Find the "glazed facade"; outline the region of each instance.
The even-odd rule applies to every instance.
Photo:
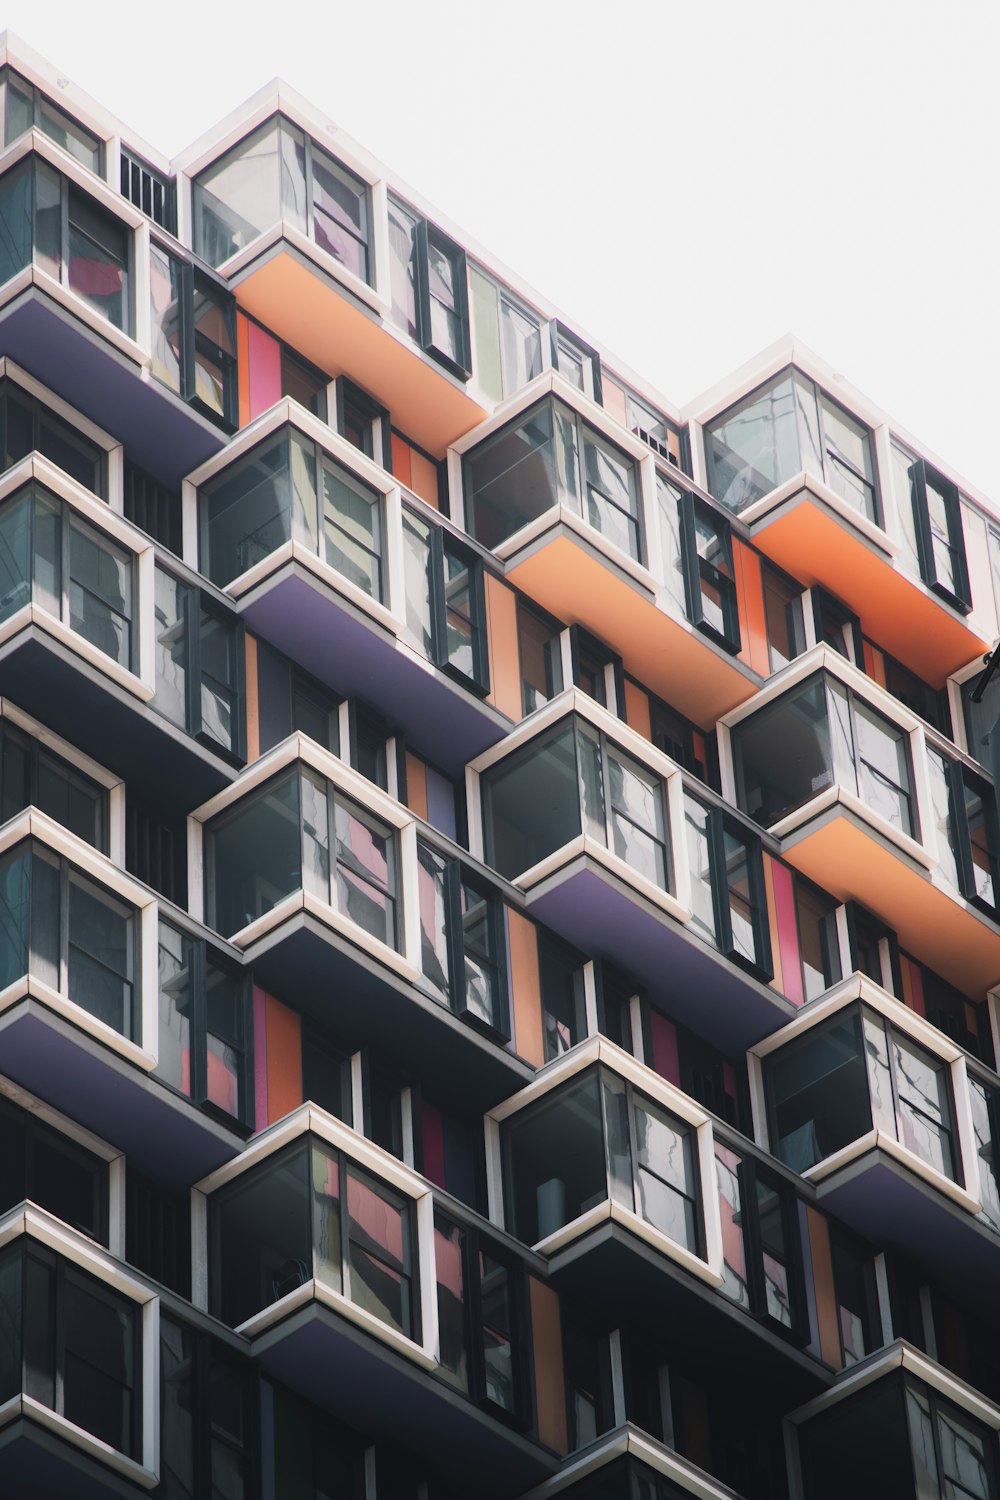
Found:
[[[1000,1499],[1000,1079],[997,1075],[1000,871],[990,738],[1000,690],[972,697],[1000,625],[1000,514],[812,354],[788,340],[682,411],[630,374],[284,86],[271,85],[173,163],[160,157],[9,36],[0,82],[0,1263],[0,1491],[9,1499],[154,1495],[165,1500],[679,1500]]]

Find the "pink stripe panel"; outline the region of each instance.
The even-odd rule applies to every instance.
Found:
[[[260,988],[255,986],[253,992],[254,1044],[254,1074],[255,1120],[257,1129],[261,1129],[268,1123],[267,1104],[267,1058],[266,1035],[266,996]]]
[[[248,357],[250,384],[250,416],[252,420],[275,404],[281,398],[281,356],[279,343],[255,324],[250,322],[248,329]]]
[[[802,1005],[804,1000],[792,877],[789,868],[773,860],[771,864],[784,993],[795,1005]]]
[[[423,1100],[422,1108],[423,1175],[440,1187],[445,1188],[445,1155],[443,1122],[440,1110]]]
[[[674,1025],[665,1017],[655,1010],[650,1010],[650,1029],[652,1045],[652,1066],[659,1075],[676,1085],[680,1086],[680,1071],[676,1031]]]

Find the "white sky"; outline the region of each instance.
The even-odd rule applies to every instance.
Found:
[[[1000,504],[1000,274],[1000,5],[997,0],[542,0],[377,0],[377,4],[213,4],[6,0],[0,20],[154,146],[173,156],[277,73],[483,245],[676,404],[682,405],[787,331],[793,332],[958,472]]]

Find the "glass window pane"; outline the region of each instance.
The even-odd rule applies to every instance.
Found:
[[[316,1278],[337,1292],[343,1290],[343,1249],[341,1241],[341,1184],[339,1156],[333,1149],[314,1140],[311,1149],[312,1215]]]
[[[541,373],[541,335],[540,326],[534,316],[518,308],[500,291],[500,334],[504,398],[510,395]]]
[[[134,918],[130,910],[71,871],[69,878],[68,992],[73,1001],[123,1035],[131,1037],[133,1033]]]
[[[137,1434],[138,1394],[136,1389],[137,1308],[75,1272],[64,1271],[62,1317],[61,1413],[70,1421],[124,1453],[135,1456]]]
[[[68,238],[67,279],[69,287],[96,312],[127,333],[131,323],[128,271],[130,235],[125,226],[72,187],[68,191]]]
[[[302,860],[299,815],[299,776],[294,770],[242,802],[239,806],[209,825],[206,831],[209,911],[211,924],[226,936],[236,932],[302,886]]]
[[[484,832],[488,861],[504,878],[513,879],[579,835],[581,830],[574,729],[570,723],[542,735],[483,775],[484,805]]]
[[[123,666],[131,667],[133,659],[132,624],[133,597],[132,555],[115,546],[75,520],[70,520],[69,587],[70,627]]]
[[[466,520],[470,533],[485,546],[494,548],[523,527],[545,513],[558,503],[561,494],[556,464],[552,403],[546,403],[531,410],[475,448],[465,460]]]
[[[192,941],[168,923],[160,922],[158,967],[159,977],[159,1038],[157,1076],[187,1096],[192,1092],[192,1062],[194,993],[192,967]]]
[[[487,1398],[510,1413],[516,1410],[514,1334],[516,1326],[510,1272],[507,1267],[486,1252],[480,1252],[479,1261],[485,1387]]]
[[[400,1200],[365,1175],[348,1166],[347,1175],[347,1201],[349,1248],[350,1299],[407,1336],[414,1332],[410,1285],[410,1209]]]
[[[434,1237],[440,1347],[439,1375],[460,1391],[468,1392],[469,1382],[463,1254],[463,1230],[457,1225],[436,1213]]]
[[[213,1195],[209,1205],[210,1233],[210,1300],[212,1313],[234,1327],[311,1279],[313,1272],[313,1237],[310,1214],[311,1171],[309,1142],[305,1140],[255,1167]]]
[[[589,1072],[518,1113],[503,1126],[505,1191],[513,1234],[530,1245],[538,1242],[608,1198],[608,1183],[597,1073]]]
[[[301,443],[280,432],[202,487],[199,494],[203,531],[203,563],[212,581],[222,587],[249,569],[293,537],[315,549],[316,515],[314,461]]]
[[[725,1279],[722,1292],[740,1306],[749,1309],[750,1303],[746,1242],[744,1233],[745,1221],[739,1172],[740,1157],[720,1141],[715,1140],[715,1151],[723,1250],[723,1272]]]
[[[797,407],[800,396],[793,384],[790,371],[750,395],[707,426],[705,436],[712,495],[731,510],[738,512],[798,473],[802,465]]]
[[[394,835],[381,825],[338,801],[335,810],[337,885],[337,905],[342,912],[389,946],[396,945]]]
[[[816,677],[734,727],[732,734],[740,808],[766,827],[771,825],[833,783],[833,759],[827,703],[822,679]]]
[[[304,164],[294,152],[281,156],[278,121],[273,119],[200,175],[194,187],[195,249],[214,268],[246,246],[261,233],[282,218],[282,201],[293,184],[286,181],[290,171],[300,184],[304,182]]]
[[[716,946],[716,929],[712,889],[708,809],[685,795],[685,827],[691,891],[692,924],[709,943]]]
[[[152,373],[176,392],[181,392],[183,378],[182,331],[182,272],[180,262],[154,242],[150,244],[150,312],[152,347]]]
[[[156,637],[155,658],[156,680],[156,707],[169,721],[182,728],[187,728],[188,653],[186,635],[186,606],[191,591],[187,586],[158,566],[155,571],[154,622]]]
[[[699,1232],[694,1157],[690,1130],[647,1100],[634,1096],[632,1103],[632,1123],[636,1152],[636,1211],[648,1222],[679,1244],[697,1254],[699,1245]]]
[[[421,966],[424,975],[447,1003],[450,997],[450,967],[447,936],[447,903],[446,880],[447,862],[422,842],[418,842],[418,897],[421,932]]]
[[[376,600],[382,598],[382,573],[381,504],[377,495],[327,464],[323,470],[325,556],[327,563]]]
[[[849,1011],[832,1023],[818,1027],[764,1059],[764,1080],[770,1115],[772,1147],[777,1158],[800,1173],[866,1134],[872,1123],[868,1094],[868,1083],[862,1051],[858,1012]]]

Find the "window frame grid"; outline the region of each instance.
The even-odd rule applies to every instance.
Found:
[[[922,458],[917,458],[910,466],[910,502],[912,506],[921,576],[925,584],[962,615],[968,615],[973,607],[962,516],[961,498],[958,487]],[[941,497],[945,508],[948,536],[946,545],[954,560],[955,588],[939,578],[928,499],[928,488],[933,488]]]
[[[413,281],[416,305],[418,341],[425,352],[461,381],[468,381],[472,374],[468,273],[468,257],[464,248],[425,218],[418,218],[412,232]],[[433,296],[430,283],[430,253],[432,249],[451,263],[454,278],[455,306],[447,310],[459,321],[458,359],[434,342],[432,302],[441,300]]]
[[[250,975],[226,963],[214,949],[210,955],[206,939],[197,937],[175,923],[162,918],[160,925],[168,926],[178,933],[184,945],[185,962],[191,999],[189,1021],[191,1030],[189,1091],[176,1091],[210,1115],[231,1127],[235,1123],[252,1130],[255,1121],[254,1072],[254,1032]],[[241,1041],[241,1061],[238,1079],[238,1112],[234,1116],[210,1099],[208,1093],[208,992],[207,973],[210,964],[238,982]],[[174,1085],[157,1072],[156,1077],[166,1087],[174,1089]],[[158,977],[158,990],[163,985]]]
[[[698,630],[730,655],[737,655],[741,648],[741,635],[732,545],[732,528],[728,519],[718,514],[688,488],[678,495],[680,530],[681,562],[688,618]],[[697,521],[705,518],[715,531],[716,539],[730,570],[728,574],[722,568],[701,556],[697,543]],[[703,602],[703,588],[706,583],[713,585],[719,593],[723,622],[721,631],[705,617]]]

